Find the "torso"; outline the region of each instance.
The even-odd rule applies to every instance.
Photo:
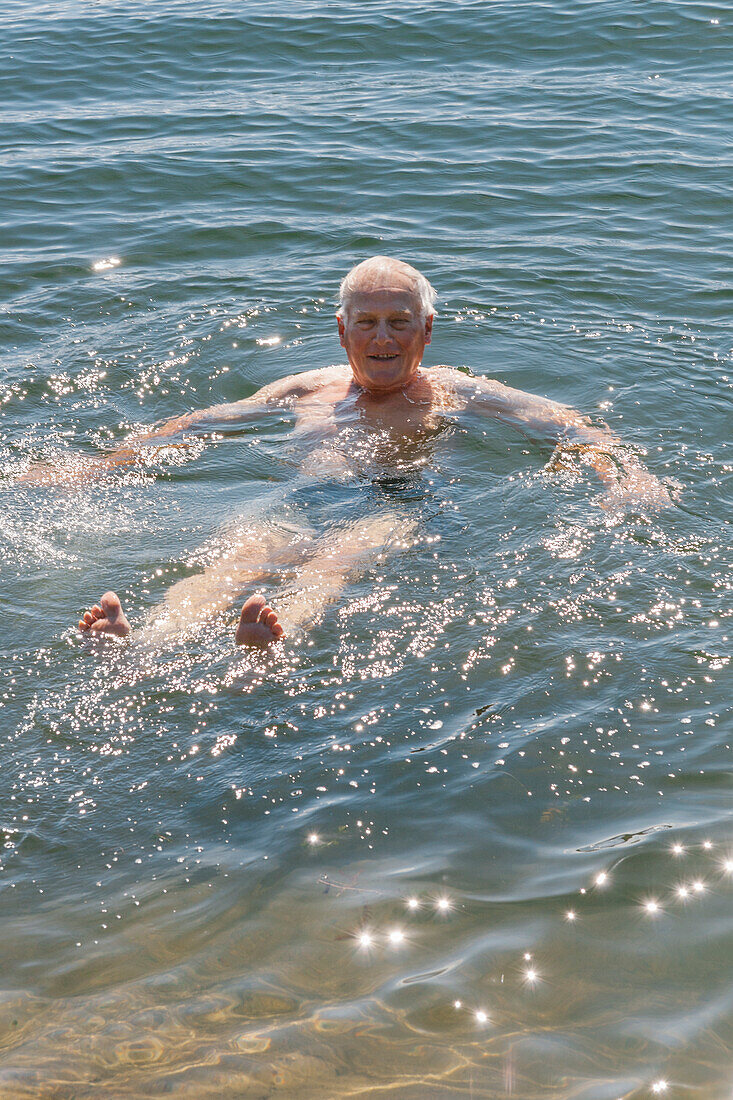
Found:
[[[335,367],[318,374],[311,391],[299,398],[295,406],[297,432],[337,436],[340,427],[359,425],[404,440],[438,431],[445,421],[446,414],[462,407],[451,381],[452,369],[440,367],[422,369],[406,390],[375,397],[355,385],[349,367]]]
[[[349,479],[353,476],[372,476],[375,468],[394,468],[394,463],[424,462],[432,447],[431,442],[446,424],[447,414],[464,406],[451,383],[453,367],[422,369],[406,390],[375,397],[355,384],[349,366],[343,366],[315,372],[310,378],[299,376],[301,384],[306,383],[307,389],[296,398],[294,408],[296,418],[295,435],[305,439],[308,450],[301,467],[303,473],[321,479]]]

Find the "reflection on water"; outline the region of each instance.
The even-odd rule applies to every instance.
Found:
[[[709,598],[725,574],[701,532],[679,530],[672,545],[660,517],[607,524],[591,503],[595,485],[543,475],[540,460],[500,433],[482,456],[470,432],[446,436],[427,462],[395,460],[395,473],[347,483],[300,480],[259,497],[261,522],[336,540],[361,516],[379,517],[399,502],[409,545],[369,560],[310,631],[271,656],[233,649],[233,611],[215,615],[191,636],[158,647],[103,645],[95,652],[70,629],[35,650],[17,648],[3,688],[21,721],[8,741],[3,893],[5,938],[1,1081],[8,1095],[182,1092],[192,1095],[351,1095],[383,1088],[396,1095],[564,1096],[570,1068],[577,1096],[647,1095],[680,1077],[702,1096],[718,1072],[730,994],[721,960],[727,947],[733,856],[727,833],[727,766],[715,736],[723,711],[723,655],[702,644],[711,628]],[[181,579],[179,511],[152,516],[147,561],[132,589],[138,613]],[[197,578],[241,529],[241,518],[190,549],[186,575]],[[26,562],[60,528],[27,533]],[[88,495],[86,509],[103,508],[118,490],[113,484]],[[192,466],[189,483],[175,483],[184,500],[202,481]],[[48,509],[77,508],[77,496],[56,495]],[[151,487],[126,489],[138,495],[137,515]],[[78,536],[71,559],[89,560]]]

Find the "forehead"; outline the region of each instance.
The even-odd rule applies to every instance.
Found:
[[[420,298],[412,286],[397,280],[390,280],[388,284],[357,287],[352,293],[349,309],[349,316],[355,316],[360,313],[387,313],[398,312],[412,315],[419,314],[421,310]]]

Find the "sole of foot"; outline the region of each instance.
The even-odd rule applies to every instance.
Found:
[[[265,648],[281,639],[284,633],[282,626],[278,622],[277,615],[260,593],[248,598],[243,605],[238,626],[235,635],[236,644]]]
[[[131,628],[122,608],[121,603],[116,593],[109,591],[100,598],[100,603],[95,605],[85,612],[78,625],[80,631],[94,635],[106,635],[118,637],[126,637],[130,632]]]

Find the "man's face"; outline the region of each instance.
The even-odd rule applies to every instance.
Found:
[[[433,317],[422,317],[419,299],[409,283],[399,278],[393,278],[387,286],[367,286],[354,291],[351,297],[346,321],[338,318],[339,333],[342,346],[346,349],[349,361],[356,383],[372,393],[381,394],[402,389],[412,380],[421,362],[425,346],[430,343]]]

